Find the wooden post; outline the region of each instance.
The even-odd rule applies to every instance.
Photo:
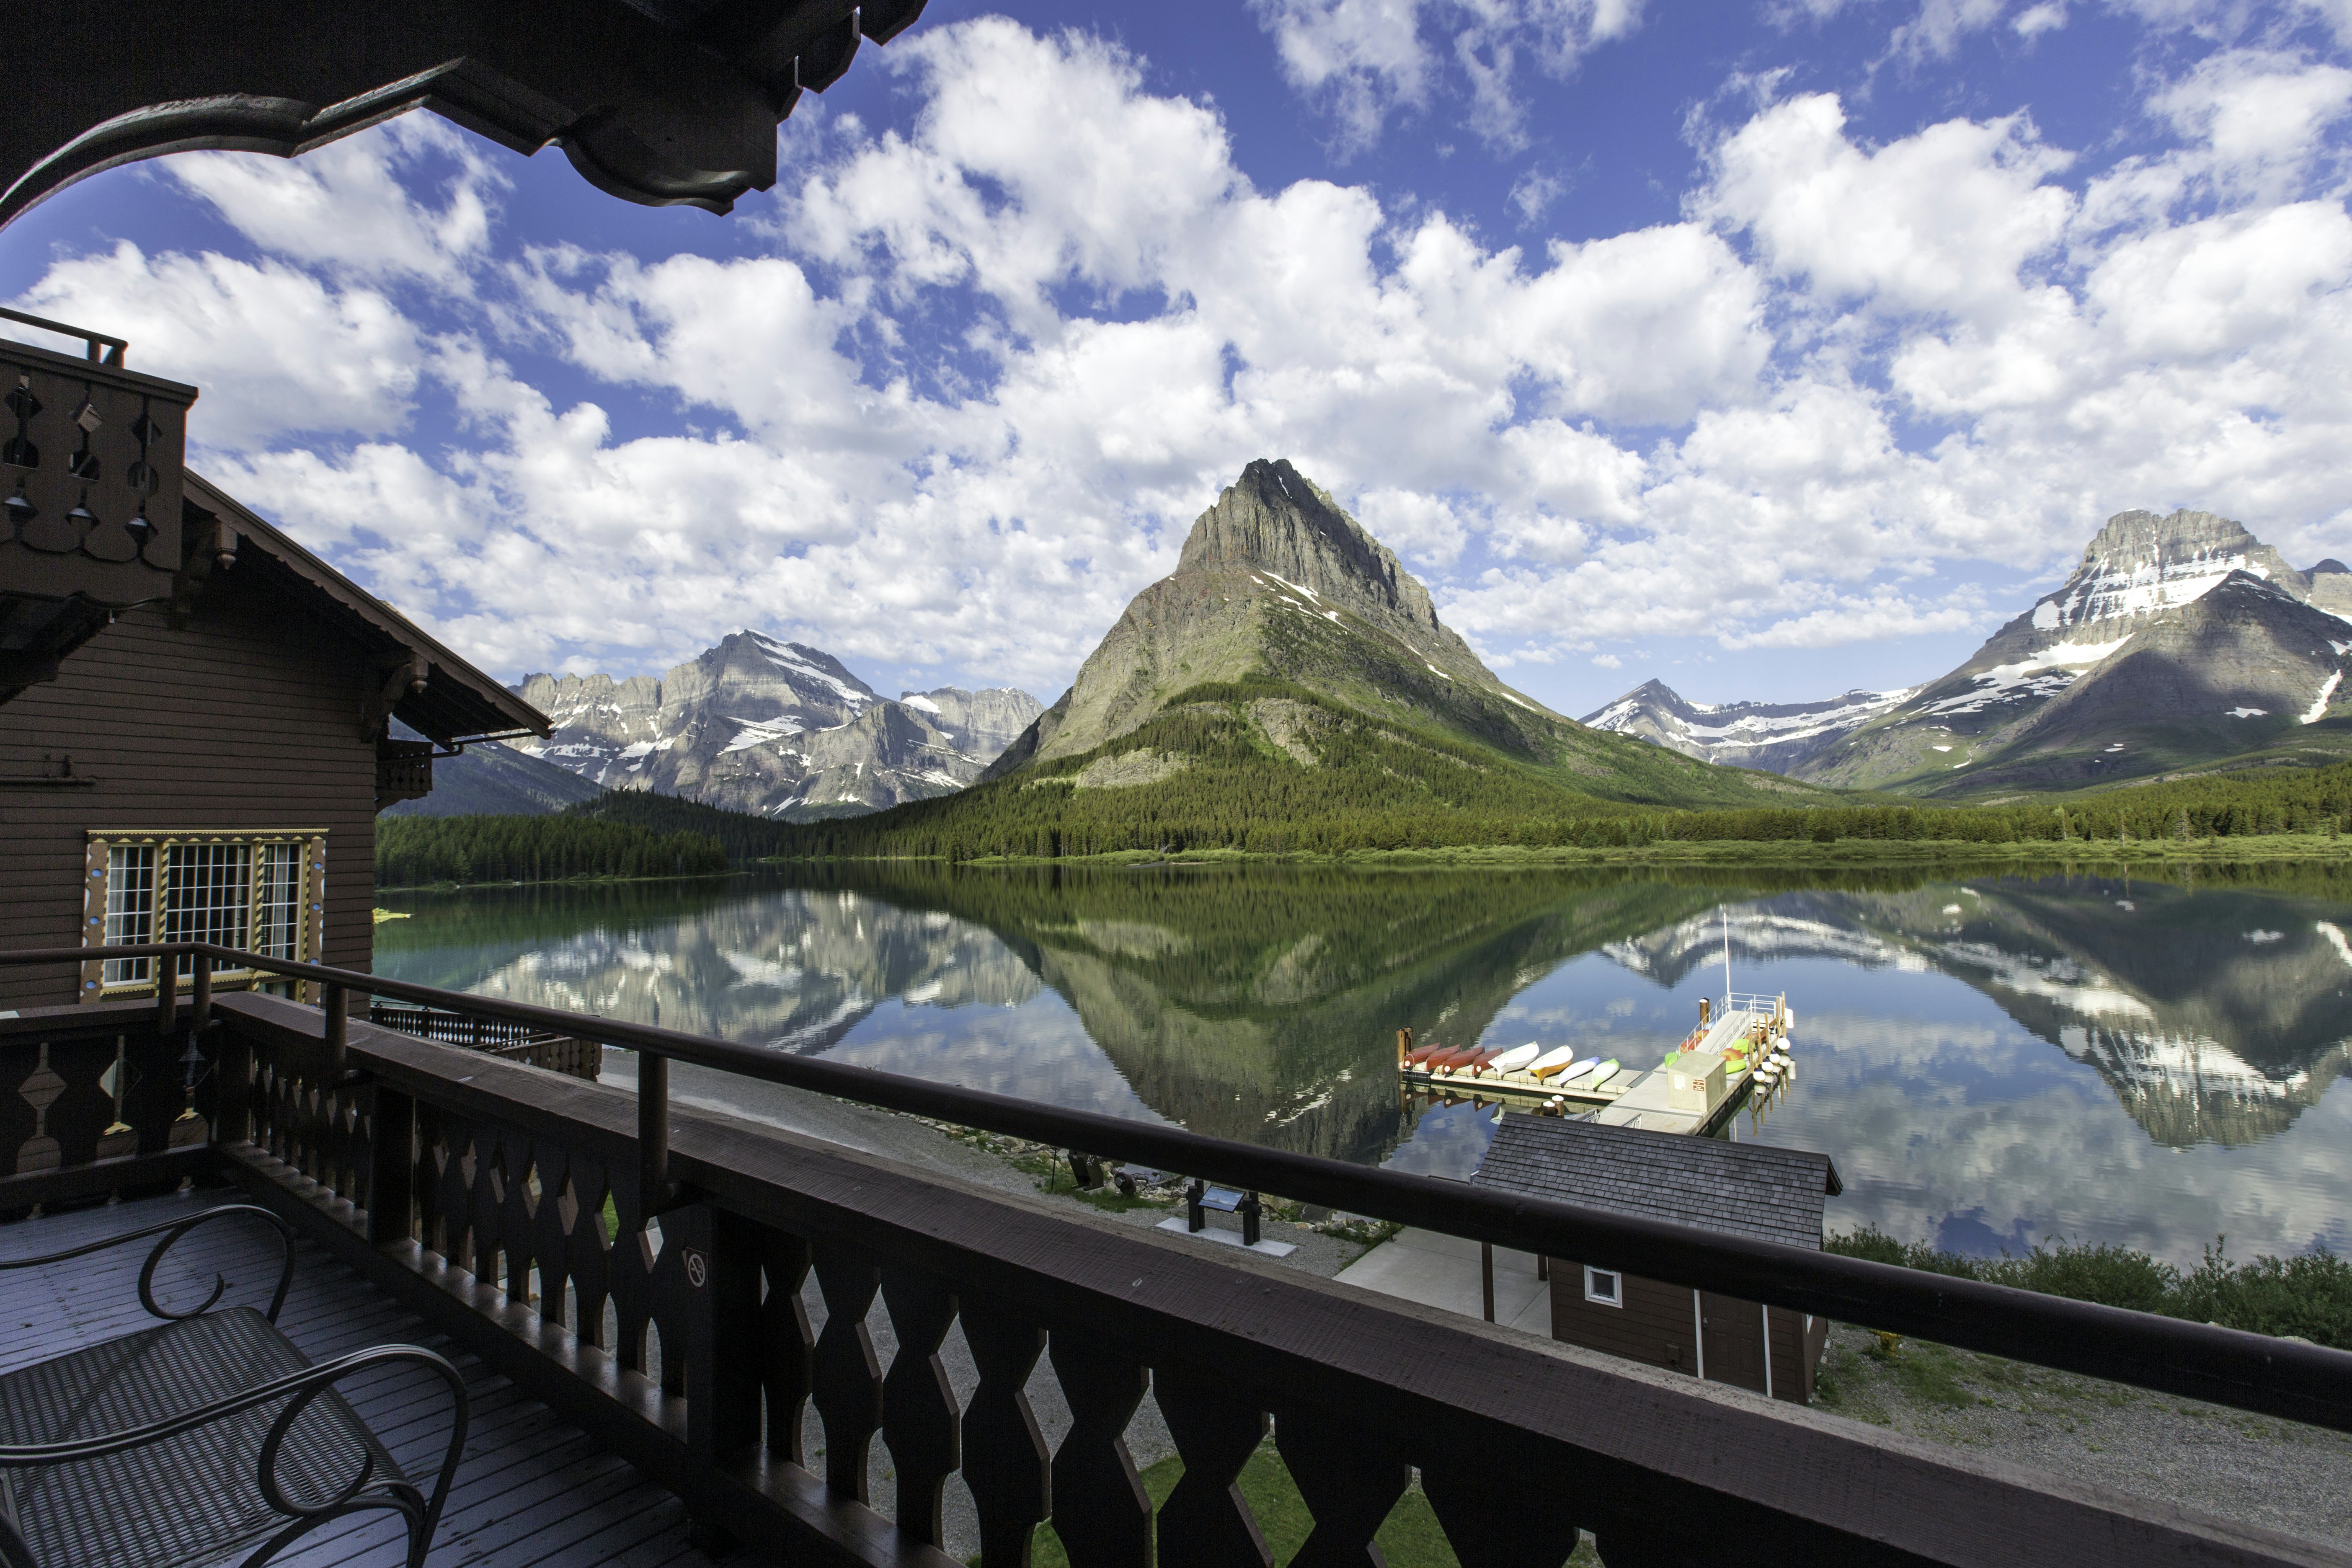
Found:
[[[1397,1030],[1397,1065],[1401,1068],[1406,1066],[1406,1059],[1413,1047],[1413,1035],[1410,1026]]]
[[[176,955],[166,954],[156,959],[157,972],[157,1005],[156,1033],[160,1036],[168,1036],[175,1030],[177,1023],[178,1001]]]
[[[641,1220],[659,1215],[673,1194],[668,1175],[667,1058],[639,1048],[638,1055],[638,1085],[639,1212]]]
[[[209,1023],[212,996],[211,976],[212,967],[209,960],[200,962],[194,966],[192,991],[191,1029],[201,1032]]]
[[[683,1247],[687,1335],[688,1448],[698,1464],[715,1468],[760,1441],[762,1384],[755,1373],[760,1364],[759,1238],[752,1223],[707,1203],[688,1205],[664,1219],[665,1236],[676,1236]]]
[[[378,1082],[373,1089],[367,1213],[367,1240],[379,1247],[409,1238],[414,1192],[414,1143],[415,1108],[413,1098]]]
[[[1495,1287],[1493,1248],[1491,1243],[1481,1242],[1481,1262],[1483,1312],[1485,1321],[1490,1323],[1496,1322]]]
[[[330,983],[326,987],[322,1006],[323,1016],[322,1036],[328,1072],[339,1075],[345,1071],[347,1058],[348,1020],[348,989],[340,983]]]
[[[252,1048],[249,1040],[234,1025],[223,1032],[215,1062],[216,1144],[249,1142],[252,1136],[251,1108]]]

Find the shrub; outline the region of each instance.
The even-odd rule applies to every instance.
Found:
[[[2061,1241],[2038,1246],[2023,1258],[1972,1258],[1917,1242],[1905,1243],[1873,1226],[1826,1238],[1823,1249],[1841,1256],[1994,1283],[2081,1300],[2280,1336],[2296,1336],[2330,1348],[2352,1350],[2352,1262],[2324,1247],[2286,1259],[2265,1255],[2246,1265],[2229,1262],[2221,1238],[2206,1249],[2200,1268],[2185,1275],[2174,1266],[2126,1247]]]

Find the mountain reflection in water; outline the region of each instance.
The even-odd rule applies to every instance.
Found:
[[[1722,991],[1726,920],[1737,989],[1788,992],[1798,1013],[1798,1080],[1780,1097],[1737,1118],[1733,1134],[1825,1150],[1847,1177],[1831,1225],[1872,1224],[1977,1252],[2063,1235],[2126,1242],[2183,1260],[2224,1231],[2235,1255],[2350,1242],[2352,1094],[2330,1090],[2352,1058],[2352,916],[2335,875],[2314,868],[2160,883],[2098,876],[1811,879],[1727,873],[1346,871],[1254,867],[1141,870],[864,869],[705,883],[501,889],[394,899],[415,918],[378,927],[378,969],[404,979],[635,1020],[1356,1161],[1463,1176],[1483,1152],[1493,1110],[1401,1105],[1392,1071],[1394,1030],[1411,1026],[1422,1039],[1576,1042],[1645,1068],[1688,1030],[1700,997]]]

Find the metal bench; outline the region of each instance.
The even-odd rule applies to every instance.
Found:
[[[406,1524],[409,1568],[422,1568],[456,1469],[467,1425],[467,1398],[458,1372],[436,1352],[414,1345],[377,1345],[313,1365],[275,1325],[293,1276],[292,1226],[255,1205],[230,1205],[46,1257],[0,1260],[0,1270],[44,1267],[160,1235],[138,1278],[140,1303],[163,1323],[0,1375],[0,1568],[155,1568],[208,1561],[248,1546],[247,1568],[331,1521],[379,1510],[399,1514]],[[218,1275],[205,1302],[183,1312],[159,1305],[152,1288],[157,1267],[171,1246],[195,1226],[231,1215],[254,1216],[274,1228],[284,1259],[268,1311],[244,1307],[213,1310],[229,1284]],[[407,1477],[332,1385],[363,1370],[406,1363],[428,1368],[447,1384],[453,1409],[447,1447],[430,1496]]]

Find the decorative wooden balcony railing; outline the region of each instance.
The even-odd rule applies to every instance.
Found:
[[[205,1156],[488,1362],[680,1494],[701,1523],[790,1562],[944,1565],[941,1499],[959,1474],[976,1504],[983,1564],[1025,1564],[1034,1526],[1049,1521],[1076,1564],[1221,1568],[1268,1561],[1234,1479],[1269,1433],[1316,1521],[1297,1563],[1375,1563],[1370,1538],[1415,1476],[1465,1567],[1559,1565],[1588,1529],[1610,1568],[1727,1563],[2221,1563],[2352,1562],[2331,1549],[1920,1443],[1806,1409],[1387,1300],[1265,1261],[940,1179],[726,1116],[668,1113],[666,1061],[675,1058],[1486,1240],[2351,1431],[2352,1355],[1357,1167],[645,1027],[238,954],[237,959],[328,986],[325,1012],[255,994],[60,1008],[0,1024],[0,1093],[36,1102],[56,1156],[45,1175],[0,1177],[0,1207],[100,1179],[93,1140],[101,1062],[134,1065],[138,1153],[116,1175],[151,1181],[172,1173],[166,1082],[211,1125]],[[362,992],[639,1051],[638,1096],[341,1017],[347,994]],[[1184,1461],[1183,1479],[1154,1516],[1120,1436],[1148,1392]],[[1059,1384],[1075,1420],[1050,1451],[1023,1391],[1042,1366]],[[979,1373],[960,1404],[939,1352],[959,1329]],[[868,1455],[877,1434],[896,1478],[892,1514],[878,1510]],[[885,1368],[864,1325],[878,1299],[899,1346]],[[0,1161],[21,1145],[15,1108],[0,1108]],[[803,1447],[803,1415],[813,1405],[824,1435],[822,1458]],[[813,1335],[804,1289],[813,1279],[824,1325]],[[68,963],[56,952],[0,962]]]
[[[460,1046],[593,1081],[600,1077],[603,1047],[594,1041],[576,1038],[551,1030],[530,1027],[481,1016],[425,1007],[404,1007],[378,1003],[369,1008],[369,1023],[416,1037]]]

